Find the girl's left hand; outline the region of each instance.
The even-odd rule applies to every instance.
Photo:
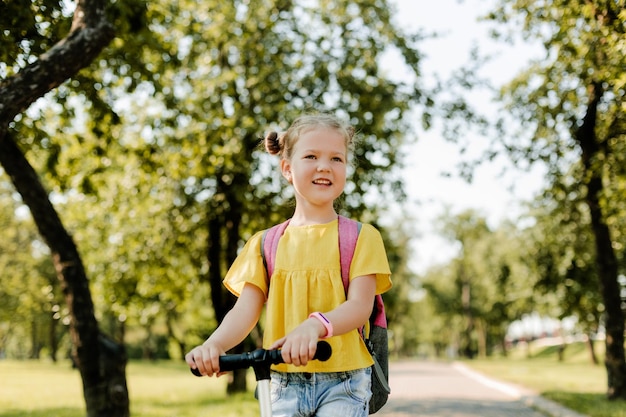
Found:
[[[326,330],[322,324],[316,318],[309,318],[302,323],[286,336],[274,342],[270,349],[276,349],[280,348],[282,357],[285,363],[297,366],[304,366],[314,357],[317,347],[317,343],[320,338],[320,333],[325,334]]]

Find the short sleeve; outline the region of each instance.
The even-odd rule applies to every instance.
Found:
[[[350,279],[366,275],[376,275],[376,293],[381,294],[389,290],[392,285],[391,278],[391,273],[383,241],[379,231],[371,225],[363,223],[358,239],[350,270]]]
[[[252,236],[246,243],[229,269],[223,281],[226,288],[235,295],[239,296],[245,284],[248,283],[255,285],[263,292],[266,298],[268,294],[268,283],[266,271],[261,252],[261,243],[263,231],[261,231]]]

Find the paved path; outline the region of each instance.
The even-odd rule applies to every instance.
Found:
[[[545,399],[526,389],[494,380],[477,373],[458,363],[402,361],[390,363],[390,382],[392,393],[388,402],[376,415],[382,417],[547,417],[585,417]]]

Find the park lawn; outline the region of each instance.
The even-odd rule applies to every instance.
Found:
[[[185,364],[171,361],[131,362],[127,369],[127,379],[133,417],[193,417],[203,416],[238,417],[259,416],[258,405],[251,392],[228,397],[224,394],[228,376],[217,378],[199,378],[192,376]],[[72,370],[68,361],[55,364],[45,361],[9,361],[5,360],[0,363],[0,417],[85,417],[85,407],[80,376],[77,370]],[[252,371],[249,386],[253,388],[255,383]]]
[[[565,351],[565,357],[563,362],[558,362],[556,353],[557,347],[551,346],[531,348],[530,355],[526,352],[514,351],[506,358],[501,357],[466,361],[464,363],[473,369],[489,376],[523,386],[548,398],[580,413],[592,417],[626,417],[626,401],[610,401],[606,400],[607,381],[606,370],[603,364],[597,365],[592,364],[586,347],[583,343],[570,344]],[[603,348],[600,344],[596,345],[602,363]]]
[[[606,372],[603,365],[594,366],[590,363],[584,347],[572,345],[566,350],[565,361],[559,364],[552,348],[534,349],[530,358],[513,351],[509,357],[466,361],[466,365],[486,375],[530,388],[544,396],[590,417],[626,417],[626,401],[610,402],[605,399],[606,383]],[[219,378],[201,378],[193,377],[184,363],[176,361],[161,361],[157,362],[131,362],[127,369],[132,417],[196,417],[200,416],[241,417],[258,416],[258,405],[251,392],[231,397],[225,396],[226,376]],[[45,361],[17,361],[1,360],[0,365],[0,417],[84,417],[85,409],[80,377],[77,370],[72,370],[68,361],[55,364]],[[254,387],[254,374],[249,372],[249,386]]]

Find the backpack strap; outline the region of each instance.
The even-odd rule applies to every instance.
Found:
[[[339,253],[340,253],[341,273],[344,289],[347,295],[350,279],[350,269],[362,223],[356,221],[340,215],[338,219]]]
[[[289,219],[268,229],[263,232],[261,243],[261,255],[264,262],[268,277],[268,281],[273,274],[278,243],[280,238],[284,232],[290,221]]]
[[[356,221],[340,215],[338,219],[339,252],[340,256],[342,280],[346,294],[348,290],[350,266],[355,250],[358,237],[362,224]],[[279,239],[283,234],[291,219],[263,231],[261,242],[261,254],[269,279],[273,274],[276,255]]]
[[[385,310],[382,295],[378,294],[375,297],[373,310],[372,313],[372,317],[374,317],[373,324],[378,327],[387,328],[387,322]]]
[[[341,216],[338,217],[339,226],[339,246],[341,262],[342,280],[347,295],[349,284],[349,275],[352,259],[355,251],[358,238],[362,225],[360,222]],[[381,294],[376,294],[371,317],[373,317],[372,324],[383,328],[387,328],[387,323],[383,300]]]

